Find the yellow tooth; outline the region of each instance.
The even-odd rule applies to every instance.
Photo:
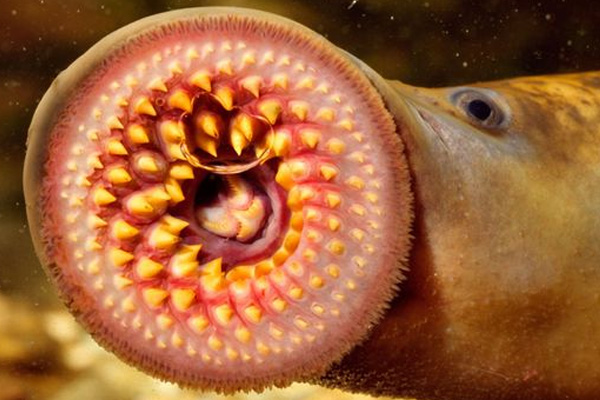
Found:
[[[354,128],[354,124],[351,120],[347,119],[344,119],[338,123],[339,126],[348,131],[352,131]]]
[[[250,305],[244,309],[244,314],[250,321],[254,323],[258,323],[261,321],[262,317],[262,312],[259,308],[254,305]]]
[[[166,153],[171,159],[176,160],[186,160],[186,156],[183,153],[181,149],[181,144],[168,144]]]
[[[110,129],[123,129],[124,127],[118,117],[114,116],[112,116],[107,120],[107,124]]]
[[[116,139],[113,139],[108,142],[107,149],[108,153],[112,155],[126,155],[128,154],[127,150],[120,140]]]
[[[149,241],[152,246],[156,248],[163,249],[167,249],[171,247],[177,243],[181,239],[176,235],[174,235],[166,230],[159,226],[153,229],[150,235]]]
[[[273,99],[268,99],[261,102],[258,106],[258,110],[262,116],[264,116],[271,125],[275,124],[278,118],[282,111],[281,103],[277,100]]]
[[[211,90],[211,85],[210,74],[206,71],[199,71],[190,76],[189,83],[195,86],[208,92],[212,91]]]
[[[341,225],[341,224],[340,220],[334,217],[330,217],[328,220],[328,226],[331,231],[338,231]]]
[[[174,347],[179,348],[180,348],[183,346],[184,342],[183,338],[178,334],[176,333],[174,333],[171,338],[171,343]]]
[[[275,60],[273,51],[267,51],[264,55],[261,62],[263,63],[261,64],[273,63]]]
[[[224,346],[223,342],[218,338],[214,335],[211,335],[208,339],[208,345],[212,350],[217,351],[221,350]]]
[[[191,48],[187,51],[186,56],[191,60],[200,58],[200,54],[193,48]]]
[[[174,217],[168,214],[165,214],[160,221],[164,228],[171,233],[178,234],[190,224],[187,221]],[[196,248],[187,244],[186,249],[187,252],[193,252]]]
[[[298,300],[302,298],[304,293],[303,294],[303,289],[299,287],[294,287],[289,290],[289,295],[294,299]]]
[[[226,277],[227,281],[236,281],[241,280],[248,279],[253,277],[254,267],[246,266],[237,266],[227,272]]]
[[[303,226],[303,217],[302,212],[294,212],[291,217],[290,220],[290,224],[291,228],[298,232],[302,230]]]
[[[217,89],[215,93],[215,97],[219,102],[225,110],[229,111],[233,109],[233,97],[234,93],[232,89],[228,87],[222,87]]]
[[[196,145],[204,151],[214,157],[217,157],[217,152],[218,142],[212,138],[206,135],[200,134],[195,136]]]
[[[275,266],[280,266],[288,259],[290,255],[288,251],[285,249],[280,249],[274,253],[272,257],[272,260]]]
[[[264,344],[259,342],[256,346],[257,351],[262,355],[265,356],[269,355],[271,350],[268,346]]]
[[[171,199],[171,198],[162,185],[159,187],[155,187],[147,191],[148,201],[154,206],[163,206],[167,204],[165,203]]]
[[[288,88],[288,82],[289,84],[288,78],[286,74],[281,73],[281,74],[275,74],[272,80],[272,84],[276,87],[278,87],[284,90]]]
[[[251,65],[256,63],[256,59],[253,53],[251,52],[247,52],[242,56],[242,60],[241,60],[243,65]]]
[[[169,65],[169,71],[174,74],[182,74],[183,72],[183,70],[179,62],[175,61]]]
[[[205,264],[201,267],[202,275],[221,275],[222,271],[222,258],[220,257],[216,258]]]
[[[301,81],[297,83],[296,88],[297,89],[310,89],[314,88],[314,86],[315,82],[313,77],[306,77],[301,80]]]
[[[202,112],[198,119],[198,124],[204,133],[216,139],[218,139],[220,135],[218,116],[214,113],[210,112]]]
[[[308,148],[312,149],[316,148],[317,144],[318,144],[321,137],[321,133],[316,130],[312,129],[305,129],[301,131],[300,135],[302,143]]]
[[[127,134],[132,143],[137,144],[142,144],[149,143],[149,139],[148,134],[143,126],[136,124],[131,124],[127,130]]]
[[[178,251],[176,256],[180,257],[185,260],[192,261],[196,260],[197,257],[200,250],[201,250],[202,246],[201,244],[197,244],[191,245],[187,244],[189,245],[182,245]]]
[[[290,252],[294,252],[298,246],[301,238],[300,234],[296,232],[290,231],[287,235],[284,241],[284,247]]]
[[[237,340],[241,342],[242,343],[248,343],[250,340],[252,336],[250,330],[242,326],[240,326],[235,330],[234,334]]]
[[[217,62],[216,67],[217,71],[224,74],[229,75],[233,75],[233,68],[231,60],[227,59]]]
[[[283,312],[287,307],[287,302],[284,300],[280,298],[275,298],[271,303],[273,309],[279,312]]]
[[[274,266],[271,262],[267,261],[264,261],[257,264],[254,271],[254,275],[257,279],[258,278],[262,276],[267,275],[273,270]]]
[[[88,157],[87,162],[89,166],[95,169],[102,169],[104,166],[97,155],[92,155]]]
[[[335,167],[328,165],[322,165],[319,170],[321,176],[327,181],[329,181],[333,179],[337,176],[338,172],[338,171]]]
[[[93,200],[96,205],[101,206],[107,205],[112,203],[116,201],[116,197],[102,187],[98,187],[94,192],[93,196]]]
[[[258,76],[252,76],[245,78],[240,82],[242,87],[252,94],[253,96],[257,98],[259,97],[259,93],[261,81],[261,78]]]
[[[107,226],[108,224],[105,220],[101,218],[96,215],[91,215],[88,220],[88,223],[91,228],[96,229],[98,228]]]
[[[139,234],[139,230],[125,221],[123,220],[117,220],[113,225],[112,229],[112,233],[114,237],[120,240],[125,240],[130,239],[134,237]]]
[[[195,261],[189,261],[183,260],[179,258],[174,258],[172,262],[172,272],[174,276],[179,277],[188,277],[194,275],[198,268],[199,264]]]
[[[354,204],[350,207],[350,211],[359,216],[363,216],[366,214],[366,210],[362,205],[358,204]]]
[[[276,156],[286,156],[290,150],[291,144],[291,139],[288,133],[283,131],[277,131],[273,143],[273,150]]]
[[[165,140],[172,143],[181,143],[185,138],[185,134],[183,130],[176,121],[167,121],[162,123],[160,129],[162,135]]]
[[[309,323],[304,319],[302,317],[298,317],[298,316],[294,318],[294,323],[298,328],[303,329],[303,330],[308,328],[309,327]]]
[[[179,184],[177,180],[169,177],[165,181],[165,187],[167,192],[171,198],[171,204],[174,205],[186,199]]]
[[[158,91],[163,92],[167,92],[168,90],[167,86],[166,86],[164,81],[160,78],[156,78],[150,82],[147,87],[149,89]]]
[[[345,143],[341,140],[336,138],[332,138],[327,142],[326,146],[329,151],[333,154],[340,154],[344,152],[345,148]]]
[[[201,333],[210,325],[209,321],[205,316],[201,315],[200,316],[196,316],[189,319],[188,323],[193,330],[197,333]]]
[[[315,192],[311,188],[303,187],[300,191],[300,200],[303,202],[305,202],[314,198],[315,196]]]
[[[133,280],[129,279],[122,275],[116,275],[114,278],[114,282],[115,286],[119,289],[125,289],[123,288],[133,285]]]
[[[290,57],[287,55],[283,55],[279,60],[278,65],[285,66],[289,66],[290,64]]]
[[[172,178],[180,180],[186,180],[194,178],[194,173],[192,168],[190,164],[183,162],[172,163],[170,167],[169,174]]]
[[[143,279],[149,279],[154,277],[160,273],[164,268],[162,264],[155,261],[147,257],[143,257],[137,262],[136,269],[137,274]]]
[[[228,304],[224,304],[215,308],[215,316],[218,321],[221,325],[227,325],[231,320],[234,314],[234,310]]]
[[[153,106],[148,97],[143,97],[139,99],[135,103],[134,107],[134,111],[139,114],[142,114],[151,116],[155,116],[157,115],[156,111]]]
[[[155,211],[154,207],[150,203],[145,197],[144,195],[140,194],[135,194],[128,199],[126,206],[129,212],[134,215],[139,216],[147,216],[152,215]]]
[[[109,170],[107,174],[107,178],[109,182],[116,185],[123,184],[130,182],[132,178],[125,168],[121,167],[116,167],[118,168],[113,168]]]
[[[206,275],[208,276],[202,276],[200,280],[201,285],[207,290],[214,292],[219,292],[226,288],[226,282],[221,275],[210,275],[212,276]]]
[[[289,104],[290,109],[293,114],[301,121],[303,121],[307,118],[309,105],[307,102],[303,101],[291,101]]]
[[[170,294],[165,290],[157,288],[147,288],[143,290],[142,295],[145,302],[151,307],[155,308],[161,306]]]
[[[292,172],[290,166],[286,163],[281,163],[279,167],[275,178],[277,183],[285,189],[289,191],[292,187],[296,186],[292,176]]]
[[[178,311],[184,311],[188,309],[193,303],[196,296],[194,291],[191,289],[174,289],[171,293],[171,297],[173,304]]]
[[[240,156],[243,150],[247,147],[249,143],[245,135],[245,134],[238,130],[232,130],[231,134],[230,135],[230,143],[237,155]]]
[[[335,208],[339,206],[341,203],[341,198],[338,194],[334,193],[328,193],[326,196],[326,201],[327,205],[331,208]]]
[[[155,157],[149,156],[142,156],[137,159],[136,166],[143,172],[150,173],[154,173],[159,171],[159,167],[154,158]]]
[[[334,110],[330,108],[325,107],[318,110],[316,116],[317,119],[320,119],[327,122],[332,122],[335,118],[335,114]]]
[[[364,188],[365,186],[365,182],[360,178],[356,176],[352,176],[346,180],[346,184],[356,189],[360,190]]]
[[[239,113],[234,119],[232,123],[232,131],[239,131],[246,138],[248,142],[252,141],[254,135],[254,131],[253,120],[250,116],[244,113]]]
[[[325,283],[323,279],[320,277],[316,275],[314,275],[310,278],[309,283],[309,284],[312,288],[317,289],[318,289],[323,287]]]
[[[327,248],[332,254],[339,255],[343,255],[346,247],[342,241],[335,239],[333,239],[328,243]]]
[[[360,229],[356,228],[350,232],[350,234],[356,241],[360,242],[364,239],[365,235],[365,232]]]
[[[130,261],[134,259],[134,255],[119,248],[112,248],[110,251],[109,255],[112,263],[117,266],[119,267],[123,266],[129,262]]]
[[[187,93],[182,90],[178,90],[168,98],[168,105],[172,108],[176,108],[184,111],[191,114],[192,108],[192,102],[190,97]]]

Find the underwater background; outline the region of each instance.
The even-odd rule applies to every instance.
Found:
[[[286,389],[268,391],[262,394],[242,394],[230,397],[180,390],[174,385],[158,382],[124,364],[97,346],[63,307],[47,281],[34,253],[27,226],[21,180],[28,124],[39,100],[56,75],[99,39],[118,28],[147,15],[179,8],[197,6],[243,6],[274,12],[293,19],[322,34],[336,45],[360,58],[385,77],[414,85],[431,86],[457,85],[526,75],[582,71],[600,69],[600,10],[593,1],[556,0],[552,1],[464,0],[251,0],[192,1],[184,0],[0,0],[0,400],[59,400],[82,399],[91,400],[246,399],[365,399],[369,397],[298,384]]]

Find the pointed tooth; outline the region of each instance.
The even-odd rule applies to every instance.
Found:
[[[232,130],[232,131],[230,135],[230,144],[238,156],[240,156],[243,150],[247,147],[249,143],[246,137],[243,133],[238,130]]]
[[[271,125],[275,124],[278,118],[282,111],[282,107],[281,103],[277,100],[273,99],[268,99],[259,103],[258,108],[259,113],[266,118]]]
[[[147,216],[152,215],[155,211],[155,209],[152,205],[146,198],[143,194],[135,194],[129,198],[126,204],[126,207],[131,214],[137,216]]]
[[[215,315],[216,318],[219,323],[224,326],[228,324],[231,320],[234,314],[234,311],[229,304],[223,304],[221,305],[216,307],[214,311]]]
[[[116,201],[116,197],[109,192],[104,188],[102,187],[98,187],[94,192],[93,196],[93,200],[96,205],[101,206],[107,205],[112,203]]]
[[[88,220],[88,224],[90,227],[95,229],[107,226],[108,224],[105,220],[96,215],[91,215]]]
[[[245,78],[240,81],[241,86],[249,92],[256,98],[258,98],[260,93],[261,78],[258,76],[252,76]]]
[[[324,197],[326,197],[326,201],[327,205],[331,208],[335,208],[338,207],[341,202],[341,197],[336,193],[329,193]]]
[[[206,71],[199,71],[190,76],[189,83],[207,92],[211,92],[211,83],[210,74]]]
[[[107,178],[110,183],[115,185],[124,184],[128,183],[132,181],[132,177],[125,168],[121,167],[111,168],[107,173]]]
[[[218,88],[214,94],[216,99],[221,105],[225,110],[229,111],[233,109],[233,100],[234,92],[230,87],[224,86],[225,87]]]
[[[337,176],[338,172],[337,168],[334,167],[330,165],[322,165],[319,170],[320,175],[327,181],[329,181],[333,179]]]
[[[205,152],[216,158],[218,153],[218,142],[214,139],[207,135],[201,134],[197,134],[195,137],[195,142],[197,146]]]
[[[149,139],[148,134],[144,127],[138,124],[131,124],[127,130],[127,134],[132,143],[137,144],[142,144],[149,143]]]
[[[171,233],[175,234],[179,234],[182,230],[189,226],[189,222],[185,220],[174,217],[168,214],[165,214],[160,221],[164,229],[165,229]]]
[[[148,89],[154,90],[162,92],[166,92],[169,90],[168,89],[165,83],[161,78],[158,77],[154,79],[147,85]]]
[[[176,61],[173,61],[169,66],[169,71],[174,74],[182,74],[183,72],[183,70],[180,63]]]
[[[143,299],[150,307],[155,308],[160,307],[164,302],[168,298],[169,294],[166,290],[157,288],[147,288],[142,291]]]
[[[156,226],[152,231],[149,238],[149,243],[155,248],[162,249],[166,249],[170,248],[179,242],[180,239],[179,236],[173,234],[166,230],[160,226]]]
[[[220,135],[221,127],[222,122],[218,114],[208,111],[204,111],[199,114],[196,123],[197,125],[204,133],[213,138],[218,139]]]
[[[194,291],[191,289],[174,289],[171,293],[171,299],[176,309],[180,311],[185,311],[190,308],[194,301],[196,296]]]
[[[139,230],[125,221],[123,220],[117,220],[113,225],[112,229],[112,233],[114,237],[120,240],[125,240],[133,238],[139,234]]]
[[[205,264],[201,266],[202,275],[213,275],[211,276],[220,275],[222,272],[222,258],[220,257],[212,260]]]
[[[226,59],[218,62],[217,61],[216,68],[217,72],[228,75],[233,75],[233,67],[232,63],[230,59]]]
[[[110,260],[115,266],[122,267],[130,261],[134,259],[134,254],[130,253],[119,248],[112,248],[109,253]]]
[[[334,232],[339,230],[341,224],[340,220],[334,217],[330,217],[328,220],[328,226],[330,230]]]
[[[189,326],[197,333],[201,333],[205,331],[206,329],[210,324],[209,320],[204,316],[202,315],[198,315],[200,316],[195,316],[189,319],[188,322]]]
[[[255,128],[253,119],[249,115],[244,113],[240,113],[233,119],[232,124],[232,132],[237,131],[241,133],[246,138],[248,142],[251,142],[253,139]]]
[[[194,174],[193,169],[189,163],[180,162],[171,164],[169,174],[172,178],[180,180],[188,180],[194,178]]]
[[[275,179],[277,183],[285,189],[289,191],[293,187],[296,185],[293,179],[292,172],[291,168],[290,168],[289,164],[284,162],[285,163],[281,163],[277,171]]]
[[[191,114],[192,108],[192,101],[190,97],[186,92],[182,90],[178,90],[169,97],[168,101],[168,105],[172,108],[176,108],[184,111]]]
[[[284,312],[287,307],[287,302],[284,300],[280,298],[275,298],[271,303],[271,305],[275,311],[280,312]]]
[[[264,261],[259,263],[255,266],[254,275],[257,278],[270,274],[274,267],[273,263],[268,261]]]
[[[250,321],[254,323],[258,323],[261,321],[262,317],[262,311],[258,307],[254,305],[250,305],[244,309],[244,314]]]
[[[332,122],[335,118],[335,113],[333,109],[327,107],[323,107],[325,108],[322,108],[317,111],[316,118],[328,122]]]
[[[209,348],[215,351],[217,351],[221,350],[224,346],[223,342],[213,334],[208,339],[208,344]]]
[[[345,143],[341,140],[336,138],[332,138],[327,142],[326,146],[329,151],[333,154],[340,154],[344,152],[345,148]]]
[[[237,340],[244,344],[249,342],[250,341],[252,336],[250,330],[249,330],[243,326],[239,326],[235,331],[234,334]]]
[[[177,121],[164,121],[160,126],[160,131],[162,136],[165,141],[172,143],[181,143],[185,138],[185,133]]]
[[[276,132],[273,142],[273,150],[276,156],[286,156],[289,152],[291,145],[291,138],[288,132],[280,130]]]
[[[285,90],[288,88],[289,81],[287,75],[283,73],[282,73],[274,75],[272,80],[272,84],[276,87],[278,87]]]
[[[147,115],[151,116],[155,116],[157,115],[156,111],[153,106],[148,97],[143,97],[139,99],[135,103],[134,107],[134,111],[139,114]]]
[[[111,116],[107,121],[107,124],[110,129],[123,129],[124,127],[119,118],[115,116]]]
[[[164,268],[162,264],[155,261],[147,257],[143,257],[137,262],[136,269],[137,274],[143,279],[150,279],[154,277],[160,273]]]
[[[226,279],[230,281],[234,281],[248,279],[253,277],[254,267],[248,266],[237,266],[228,271],[226,275]]]
[[[308,115],[309,104],[307,102],[303,101],[292,101],[289,103],[290,111],[301,121],[307,120],[306,119]]]
[[[312,149],[316,148],[316,147],[319,142],[321,135],[319,131],[312,129],[303,129],[300,133],[300,137],[302,142],[307,148]]]
[[[125,147],[119,139],[112,139],[108,142],[107,146],[107,150],[109,154],[114,155],[127,155],[128,153],[127,149]]]
[[[155,159],[151,156],[146,155],[139,157],[136,161],[136,165],[142,172],[149,173],[154,173],[159,171],[159,167]]]
[[[173,205],[185,200],[185,196],[177,180],[169,177],[165,181],[165,187],[167,192],[171,198],[170,202]]]

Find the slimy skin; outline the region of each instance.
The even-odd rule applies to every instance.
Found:
[[[141,20],[112,34],[93,47],[57,78],[37,108],[30,130],[24,182],[30,226],[38,254],[65,303],[98,342],[128,362],[153,375],[189,387],[229,392],[283,385],[322,374],[368,334],[396,292],[408,254],[413,205],[407,165],[391,114],[365,75],[335,47],[311,31],[283,18],[250,10],[207,8],[175,11]]]
[[[396,82],[385,82],[364,66],[394,114],[407,149],[416,201],[415,241],[409,264],[408,278],[393,306],[365,344],[358,347],[325,377],[327,384],[377,394],[432,399],[596,399],[600,393],[600,347],[598,341],[600,306],[600,262],[598,196],[600,192],[600,73],[514,79],[459,88],[419,89]],[[466,106],[455,98],[466,90],[470,99],[482,99],[495,106],[505,121],[487,126],[465,112]]]
[[[600,214],[598,210],[600,158],[600,73],[527,78],[457,88],[422,89],[383,79],[367,66],[302,26],[274,15],[242,9],[210,8],[171,12],[144,19],[105,38],[60,75],[44,97],[31,124],[24,181],[29,220],[37,252],[66,304],[98,342],[141,370],[183,386],[227,392],[286,385],[297,379],[350,390],[423,399],[596,399],[600,393],[600,295]]]

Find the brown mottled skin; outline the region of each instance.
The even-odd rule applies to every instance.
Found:
[[[363,65],[395,116],[407,146],[417,204],[414,248],[410,259],[408,279],[385,319],[374,329],[371,338],[330,371],[320,383],[368,393],[441,400],[462,399],[600,399],[600,73],[524,78],[474,85],[497,91],[503,111],[512,114],[507,125],[498,129],[486,129],[473,122],[448,99],[457,88],[419,89],[396,82],[386,82]],[[417,110],[424,110],[436,120],[437,132],[417,117]]]

